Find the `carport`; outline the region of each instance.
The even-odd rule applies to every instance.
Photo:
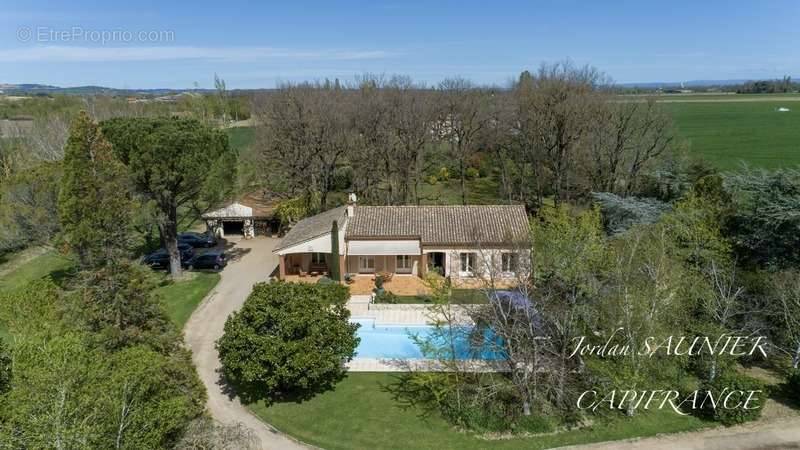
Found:
[[[255,194],[251,194],[241,199],[229,202],[217,209],[206,213],[202,217],[206,224],[207,229],[219,237],[235,237],[242,236],[246,238],[250,238],[261,235],[270,236],[276,229],[274,217],[275,204]]]

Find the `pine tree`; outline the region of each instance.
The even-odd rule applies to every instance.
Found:
[[[338,229],[338,222],[334,220],[332,224],[331,235],[331,251],[330,274],[332,279],[338,282],[341,281],[340,270],[339,248]]]
[[[124,166],[114,156],[111,145],[103,136],[98,126],[86,112],[81,112],[72,125],[65,149],[59,204],[59,215],[63,230],[61,240],[68,250],[75,254],[81,267],[85,269],[103,266],[119,258],[126,256],[128,228],[132,204]]]

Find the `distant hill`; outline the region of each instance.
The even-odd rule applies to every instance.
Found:
[[[158,96],[188,92],[211,92],[211,89],[169,89],[165,88],[149,89],[122,89],[99,86],[88,86],[62,87],[39,84],[6,84],[0,83],[0,90],[3,94],[10,95],[26,95],[59,94],[94,95],[103,95],[126,96],[147,95]]]

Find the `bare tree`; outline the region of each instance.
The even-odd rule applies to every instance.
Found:
[[[456,160],[459,169],[460,185],[462,204],[467,204],[466,171],[470,157],[475,154],[481,133],[487,125],[489,118],[486,107],[487,92],[477,88],[468,80],[457,77],[444,80],[439,86],[439,99],[440,113],[438,118],[437,127],[440,136],[448,143],[451,156]]]

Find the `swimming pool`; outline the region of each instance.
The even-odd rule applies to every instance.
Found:
[[[403,359],[422,359],[431,357],[424,355],[412,337],[413,334],[423,339],[435,335],[433,326],[376,325],[373,319],[354,319],[350,321],[361,325],[356,333],[361,340],[356,350],[356,358]],[[492,342],[492,334],[488,330],[478,337],[467,328],[457,331],[453,337],[456,359],[475,359],[492,360],[503,359],[503,355]]]

